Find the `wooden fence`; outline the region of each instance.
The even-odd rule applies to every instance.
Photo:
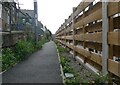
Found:
[[[86,2],[86,0],[83,0],[77,7],[73,8],[73,12],[69,17],[69,18],[65,20],[65,21],[61,26],[56,33],[56,40],[63,45],[70,49],[73,53],[73,57],[80,60],[83,64],[88,66],[88,67],[92,66],[92,70],[93,68],[97,71],[98,71],[102,72],[106,67],[106,71],[112,76],[118,77],[119,80],[120,78],[120,36],[119,38],[120,30],[120,2],[108,2],[107,5],[107,11],[108,27],[108,32],[105,33],[104,30],[106,30],[107,28],[104,28],[103,24],[106,25],[104,21],[103,21],[105,16],[102,15],[104,15],[104,11],[102,7],[103,7],[103,3],[101,2],[97,2],[93,0],[91,1],[93,2]],[[105,37],[108,39],[106,40],[108,48],[107,51],[104,48],[104,41],[104,37]],[[108,56],[103,56],[104,52],[106,54],[108,54]],[[106,62],[106,66],[105,64]]]

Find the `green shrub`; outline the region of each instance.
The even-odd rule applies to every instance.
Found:
[[[67,66],[70,61],[70,59],[66,57],[62,56],[60,58],[60,62],[62,66]]]
[[[99,75],[96,75],[96,77],[94,81],[96,85],[99,85],[103,83],[107,83],[109,79],[108,76],[109,75],[104,75],[103,73],[99,73]]]
[[[25,55],[26,56],[29,54],[33,53],[35,49],[34,45],[33,44],[33,43],[25,41],[20,41],[16,44],[15,49],[15,53],[17,57],[18,55],[18,60],[24,60],[25,59]],[[20,55],[20,59],[19,57]]]
[[[66,85],[80,85],[80,83],[79,79],[66,79],[65,82]]]
[[[65,80],[65,84],[68,85],[80,85],[80,77],[78,73],[77,75],[74,71],[73,76],[74,74],[74,78],[69,79],[71,78],[66,78]]]
[[[9,48],[3,49],[2,53],[2,57],[0,57],[0,60],[2,60],[2,69],[3,71],[11,67],[18,62],[24,60],[27,56],[36,51],[42,48],[42,45],[48,41],[44,40],[42,41],[40,41],[36,43],[35,41],[18,41],[17,44],[16,44],[14,49]]]
[[[42,43],[41,42],[37,42],[37,44],[35,41],[34,46],[34,47],[36,51],[42,48]]]
[[[57,44],[57,48],[59,52],[60,53],[67,52],[67,49],[62,47],[58,45]]]
[[[69,78],[65,78],[65,84],[68,85],[80,85],[80,79],[79,74],[77,74],[75,73],[73,68],[72,67],[71,68],[69,64],[71,60],[69,58],[62,55],[63,52],[67,52],[67,49],[66,49],[62,47],[57,44],[57,48],[60,54],[60,62],[63,68],[64,75],[66,73],[72,73],[74,76],[74,78],[70,78],[69,80]]]
[[[8,49],[4,49],[2,55],[2,70],[5,70],[9,68],[15,64],[17,60],[14,53],[13,52],[10,48],[6,48]]]
[[[66,73],[74,73],[73,68],[72,68],[69,66],[63,66],[63,72]]]

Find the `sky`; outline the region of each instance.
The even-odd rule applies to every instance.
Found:
[[[38,2],[38,20],[42,22],[43,24],[44,25],[54,34],[58,29],[61,25],[62,24],[65,22],[65,19],[68,19],[69,15],[72,13],[72,9],[73,7],[77,7],[79,4],[81,0],[37,0]],[[20,4],[20,7],[23,9],[34,9],[33,6],[34,8],[33,1],[35,0],[19,0]]]

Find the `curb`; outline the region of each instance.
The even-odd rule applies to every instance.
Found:
[[[5,71],[1,72],[0,75],[1,75],[7,71],[6,69]]]
[[[7,71],[14,67],[19,63],[21,62],[18,62],[14,64],[14,65],[10,67],[6,70],[2,72],[0,72],[0,76],[1,75]]]
[[[61,75],[62,77],[63,84],[65,84],[65,79],[63,69],[61,64],[60,65],[60,69],[61,73],[60,77]],[[59,63],[60,63],[60,57],[59,52],[57,48],[57,47],[56,43],[55,46],[57,50],[57,52]]]

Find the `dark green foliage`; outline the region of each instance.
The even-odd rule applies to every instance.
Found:
[[[60,57],[60,62],[62,66],[67,66],[70,61],[70,59],[63,56]]]
[[[96,75],[96,79],[94,81],[96,85],[99,85],[107,83],[109,79],[108,75],[105,75],[101,73],[98,74],[100,75]]]
[[[73,73],[73,69],[69,66],[70,59],[66,57],[62,57],[64,56],[60,57],[60,62],[63,68],[64,73]]]
[[[2,71],[9,69],[11,67],[17,63],[27,58],[27,56],[38,50],[42,48],[42,45],[48,41],[48,40],[43,39],[43,40],[40,41],[36,43],[35,41],[18,41],[18,43],[16,44],[14,49],[8,48],[3,49],[2,54],[2,58],[1,56],[2,60],[1,58],[2,62]]]
[[[65,82],[66,85],[80,85],[80,79],[77,77],[76,77],[72,79],[66,79]]]
[[[17,59],[15,56],[15,55],[11,49],[9,48],[5,49],[4,48],[2,55],[2,70],[8,69],[8,68],[12,66],[16,63]]]
[[[37,50],[42,48],[42,43],[40,42],[36,42],[38,43],[34,42],[34,50],[36,50],[37,52]]]
[[[59,52],[60,53],[67,52],[67,49],[62,47],[58,45],[57,44],[57,48]]]
[[[31,42],[24,41],[20,41],[16,44],[15,49],[15,54],[18,58],[18,60],[24,60],[25,59],[25,55],[26,56],[29,54],[33,53],[35,50],[34,44]]]
[[[63,69],[64,73],[73,73],[73,68],[72,68],[68,66],[64,66]]]
[[[107,75],[105,75],[101,73],[98,74],[100,75],[95,75],[95,79],[91,81],[83,80],[82,79],[81,77],[80,79],[80,74],[76,73],[75,73],[74,69],[70,66],[71,59],[70,61],[69,57],[65,56],[64,55],[65,52],[67,52],[67,50],[61,46],[59,44],[56,40],[55,42],[57,46],[57,48],[60,54],[60,62],[63,68],[64,75],[66,73],[70,73],[74,75],[74,78],[65,78],[65,84],[68,85],[80,85],[80,83],[81,79],[83,83],[81,84],[84,85],[106,85],[106,83],[111,79],[107,77],[109,76]],[[84,69],[82,66],[81,69]],[[90,76],[89,74],[88,78]]]
[[[68,85],[80,85],[80,79],[79,74],[77,74],[75,73],[73,68],[69,65],[71,61],[69,57],[63,56],[63,53],[67,52],[67,49],[62,47],[57,43],[59,42],[56,42],[57,48],[60,54],[60,62],[63,68],[64,75],[66,73],[72,73],[74,76],[74,78],[66,78],[65,80],[65,84]]]

